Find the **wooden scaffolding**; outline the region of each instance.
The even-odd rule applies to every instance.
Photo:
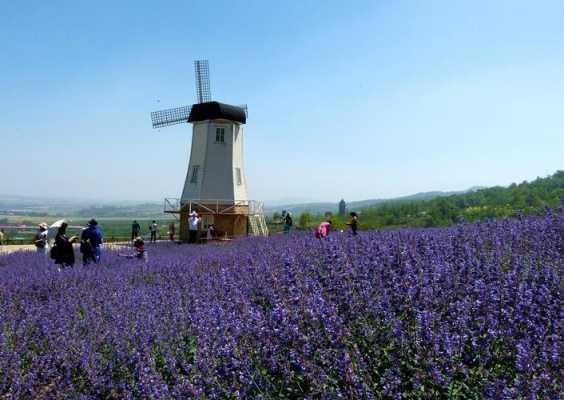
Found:
[[[200,232],[205,232],[210,225],[214,224],[216,231],[221,232],[222,236],[229,238],[248,235],[257,236],[268,236],[268,229],[264,215],[263,207],[263,203],[255,200],[230,200],[208,199],[191,200],[182,202],[180,199],[167,198],[164,202],[164,212],[168,214],[174,214],[180,219],[180,241],[188,241],[188,219],[191,213],[195,211],[202,218],[202,222],[199,228]]]

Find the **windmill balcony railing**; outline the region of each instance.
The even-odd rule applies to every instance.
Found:
[[[205,214],[234,214],[257,215],[262,215],[264,212],[263,202],[255,200],[211,199],[194,199],[182,201],[180,198],[166,198],[164,201],[164,213],[181,213],[181,211],[186,211],[190,212],[194,211]]]

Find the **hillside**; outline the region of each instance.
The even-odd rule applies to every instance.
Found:
[[[475,187],[462,191],[452,191],[448,192],[436,191],[423,192],[401,197],[384,199],[371,199],[347,202],[347,209],[352,210],[356,210],[371,207],[382,203],[403,202],[425,200],[429,200],[437,197],[446,196],[474,191],[480,189],[479,187]],[[311,202],[309,203],[304,203],[280,205],[273,206],[265,204],[265,212],[268,214],[279,213],[284,210],[292,213],[296,215],[307,213],[315,215],[318,214],[322,215],[328,212],[335,214],[338,212],[338,202]]]
[[[500,218],[518,215],[540,215],[548,208],[555,209],[559,207],[564,198],[564,171],[558,171],[551,176],[544,178],[539,178],[530,182],[514,183],[505,188],[499,186],[471,191],[464,193],[439,196],[429,199],[413,199],[405,201],[389,201],[374,205],[360,210],[361,224],[364,229],[390,227],[430,227],[447,226],[462,220],[467,222],[492,218]],[[337,217],[332,218],[337,227],[345,227],[344,222]],[[310,219],[312,224],[317,223],[319,218]]]

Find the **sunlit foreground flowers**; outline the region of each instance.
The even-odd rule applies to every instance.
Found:
[[[535,398],[556,399],[562,393],[562,276],[564,264],[564,214],[541,217],[487,222],[441,229],[364,232],[355,238],[341,233],[322,241],[304,234],[237,241],[228,246],[182,246],[166,244],[149,247],[149,263],[118,257],[117,253],[104,252],[102,264],[58,272],[49,260],[32,252],[0,256],[0,399],[96,398],[153,399],[186,398],[356,398]]]

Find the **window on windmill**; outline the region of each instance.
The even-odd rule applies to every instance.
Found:
[[[191,179],[190,182],[192,183],[196,183],[198,182],[198,178],[199,166],[195,165],[196,166],[193,166]]]
[[[216,143],[224,143],[225,139],[225,128],[216,128]]]
[[[236,168],[236,177],[237,185],[242,185],[242,177],[241,170],[240,168]]]

